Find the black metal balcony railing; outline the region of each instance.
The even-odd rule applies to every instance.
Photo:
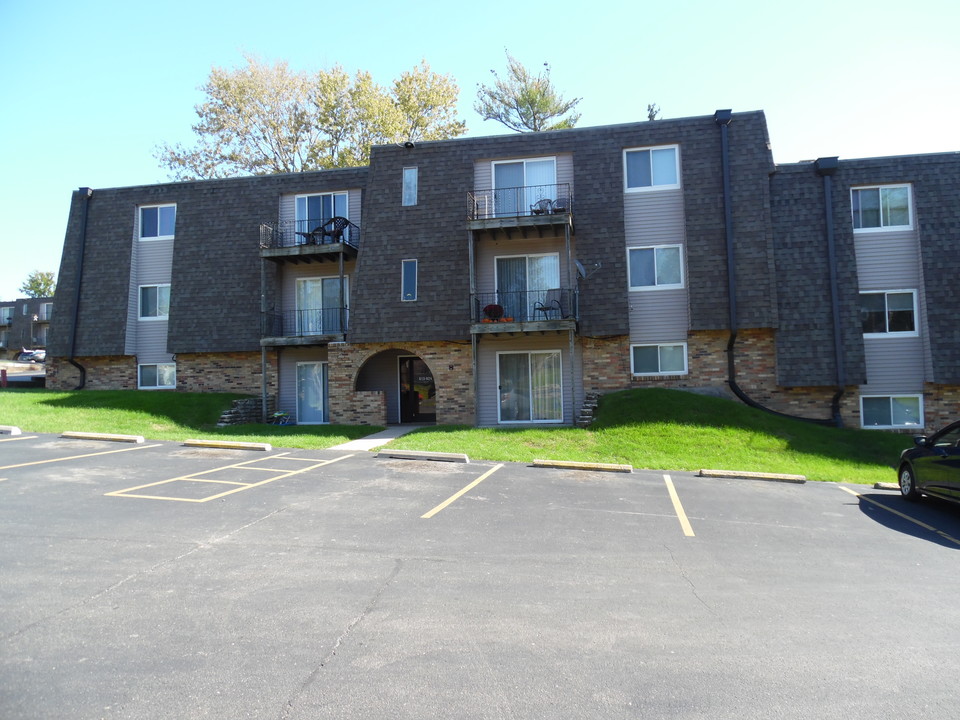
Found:
[[[467,195],[467,204],[468,220],[478,220],[500,218],[570,214],[573,208],[573,199],[569,183],[538,185],[470,191]]]
[[[520,322],[571,319],[578,319],[578,295],[575,289],[549,289],[544,290],[480,293],[473,295],[472,310],[472,323]]]
[[[264,337],[301,337],[325,335],[335,335],[345,333],[348,326],[349,308],[333,308],[313,309],[279,312],[264,312],[262,333]]]
[[[359,245],[360,237],[360,227],[344,218],[335,218],[279,221],[260,223],[260,248],[283,248],[307,245],[323,245],[343,243],[357,249]]]

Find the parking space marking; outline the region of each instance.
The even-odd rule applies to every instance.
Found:
[[[932,526],[886,505],[878,502],[844,486],[837,486],[842,490],[860,499],[890,512],[924,529],[934,533],[955,544],[960,545],[960,540]]]
[[[257,487],[289,477],[307,472],[352,457],[351,454],[328,460],[288,457],[289,453],[281,453],[271,456],[225,466],[107,493],[105,496],[197,503],[203,503]],[[196,483],[201,485],[224,486],[234,486],[230,489],[200,498],[183,497],[168,495],[158,495],[138,493],[136,491],[167,485],[175,483]],[[225,480],[203,477],[209,474],[231,470],[257,470],[274,473],[271,477],[255,482],[244,482],[233,480]],[[251,467],[252,465],[278,459],[290,462],[311,463],[305,467],[293,470],[277,468]]]
[[[60,458],[56,458],[4,466],[0,466],[0,470],[10,469],[66,461],[110,454],[148,449],[161,446],[158,444],[153,445],[144,445],[113,450],[91,453]]]
[[[664,480],[672,503],[685,537],[695,537],[694,532],[681,503],[670,475],[664,475]]]
[[[21,436],[14,436],[6,438],[0,438],[0,442],[10,442],[14,441],[23,440],[35,439],[39,436],[25,436],[19,435]]]
[[[505,465],[499,464],[492,468],[442,503],[420,517],[423,519],[429,519],[438,513],[475,487],[495,472]]]

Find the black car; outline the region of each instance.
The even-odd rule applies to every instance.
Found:
[[[908,500],[917,500],[922,495],[928,495],[960,503],[960,421],[951,424],[931,436],[917,436],[913,438],[916,446],[902,451],[898,473],[901,494]]]

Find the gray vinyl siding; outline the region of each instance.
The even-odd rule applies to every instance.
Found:
[[[629,292],[630,343],[686,342],[688,323],[688,296],[685,288],[650,291]]]
[[[892,289],[920,289],[919,242],[915,231],[899,232],[858,233],[854,235],[859,286],[860,291]]]
[[[293,418],[297,418],[297,364],[301,362],[315,362],[328,361],[327,347],[314,346],[305,348],[285,348],[281,351],[279,361],[279,374],[277,410],[287,412]]]
[[[160,285],[171,284],[171,278],[175,239],[153,240],[139,240],[139,207],[135,213],[132,256],[127,315],[127,329],[125,347],[126,353],[136,355],[139,364],[168,363],[174,361],[167,348],[168,342],[169,318],[139,320],[140,287],[146,285]],[[171,286],[171,295],[175,289]]]
[[[922,339],[918,337],[892,337],[890,338],[864,338],[867,378],[867,384],[860,386],[860,393],[864,395],[917,394],[923,391],[924,366],[925,364]]]
[[[864,337],[864,349],[866,369],[866,383],[859,388],[863,395],[921,393],[929,364],[923,309],[919,255],[919,240],[915,230],[902,231],[862,232],[854,234],[854,240],[860,291],[899,290],[914,290],[918,294],[916,325],[919,337]]]
[[[477,408],[478,426],[495,426],[499,424],[498,352],[526,352],[559,350],[561,354],[563,413],[563,424],[573,424],[575,405],[583,400],[581,360],[578,344],[574,346],[576,368],[571,378],[569,336],[564,333],[542,335],[514,336],[503,338],[481,338],[477,350]]]
[[[629,335],[631,343],[644,343],[686,341],[689,324],[689,297],[686,287],[687,281],[684,204],[683,191],[678,189],[624,194],[624,214],[625,248],[642,246],[679,244],[683,246],[684,288],[637,291],[628,291]]]

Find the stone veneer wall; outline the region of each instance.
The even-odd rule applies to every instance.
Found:
[[[655,377],[635,377],[630,374],[630,343],[626,336],[610,338],[583,338],[584,392],[608,392],[635,387],[692,388],[712,388],[729,393],[726,349],[730,333],[723,331],[696,331],[688,333],[688,375]],[[783,388],[776,385],[776,361],[774,331],[770,329],[750,329],[739,331],[735,348],[737,383],[748,396],[771,410],[810,419],[830,419],[834,387]],[[845,423],[851,427],[859,427],[859,404],[856,386],[851,386],[841,401],[841,410]]]
[[[85,389],[98,390],[137,389],[137,364],[135,356],[100,356],[98,357],[79,357],[75,360],[86,369]],[[48,358],[46,365],[46,388],[56,390],[74,390],[80,381],[80,372],[63,358]]]
[[[176,355],[177,375],[177,389],[189,392],[226,392],[247,394],[259,397],[262,391],[261,354],[257,352],[235,352],[231,353],[200,353],[192,354],[180,353]],[[267,362],[268,398],[276,399],[278,391],[277,357],[275,352],[269,352]]]
[[[407,343],[331,343],[328,348],[329,395],[331,422],[342,424],[364,424],[385,425],[387,421],[386,399],[380,391],[355,391],[358,373],[366,361],[378,353],[387,350],[401,350],[418,356],[425,361],[432,371],[437,391],[436,400],[437,422],[441,424],[460,424],[473,425],[475,421],[475,409],[473,385],[472,347],[470,343],[436,342],[411,342]]]

